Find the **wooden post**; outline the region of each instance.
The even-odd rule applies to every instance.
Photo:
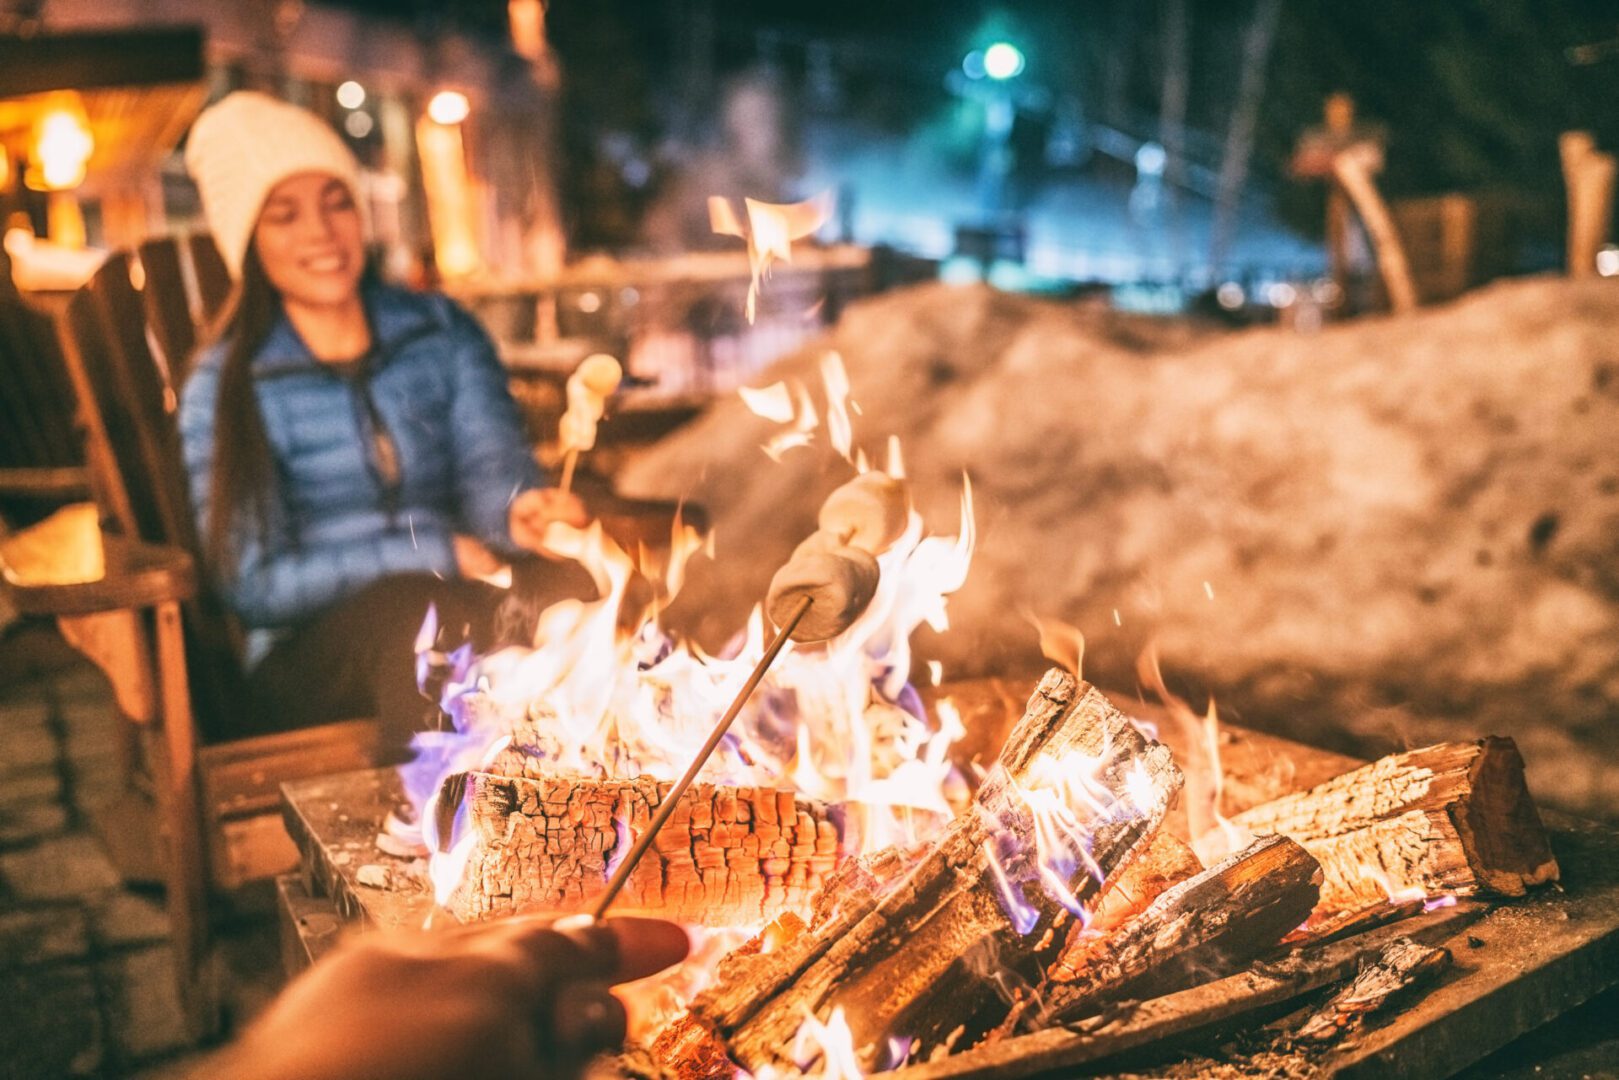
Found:
[[[218,1003],[206,965],[208,926],[205,867],[195,761],[196,737],[191,708],[180,603],[168,600],[156,607],[156,637],[166,769],[158,791],[160,817],[170,855],[166,868],[167,909],[171,921],[177,976],[188,1026],[194,1036],[205,1037],[218,1029]]]
[[[1281,8],[1281,0],[1257,0],[1253,16],[1243,39],[1243,59],[1236,104],[1227,133],[1217,185],[1210,244],[1209,266],[1217,273],[1226,256],[1239,215],[1242,191],[1247,177],[1264,89],[1266,68]]]
[[[1379,269],[1387,291],[1392,309],[1398,314],[1411,313],[1417,306],[1417,296],[1404,251],[1386,204],[1377,189],[1373,177],[1380,154],[1373,146],[1358,143],[1338,153],[1333,160],[1333,171],[1339,186],[1350,200],[1372,239]]]
[[[1587,131],[1570,131],[1560,135],[1559,148],[1568,201],[1567,263],[1569,275],[1575,278],[1595,276],[1597,252],[1609,236],[1612,223],[1616,166],[1615,155],[1596,151],[1594,139]]]

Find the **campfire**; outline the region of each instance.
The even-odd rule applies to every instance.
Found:
[[[617,908],[672,917],[693,929],[694,955],[682,968],[626,990],[635,1044],[622,1065],[650,1076],[847,1076],[899,1068],[923,1075],[1052,1027],[1093,1024],[1131,1001],[1160,1000],[1380,926],[1490,896],[1516,896],[1559,875],[1511,740],[1493,738],[1413,749],[1226,817],[1217,714],[1199,715],[1166,688],[1154,654],[1143,655],[1140,673],[1163,707],[1125,710],[1079,676],[1082,641],[1039,619],[1047,653],[1065,664],[1046,673],[993,760],[964,764],[951,750],[967,730],[938,665],[914,661],[909,638],[921,624],[948,631],[947,598],[966,581],[975,542],[971,485],[964,478],[956,535],[930,535],[907,499],[868,605],[832,640],[783,651],[632,873]],[[591,907],[767,648],[764,608],[715,654],[666,632],[659,618],[681,587],[689,559],[713,556],[713,540],[677,522],[668,553],[624,552],[597,528],[557,531],[555,547],[591,571],[600,598],[560,603],[542,613],[532,647],[441,653],[433,615],[419,637],[420,678],[440,699],[447,723],[418,737],[418,758],[402,772],[416,824],[389,823],[396,839],[425,847],[438,919],[477,920],[522,912],[575,913]],[[1333,1043],[1398,992],[1444,967],[1448,954],[1395,935],[1362,977],[1289,1036],[1299,1045]],[[746,391],[748,406],[783,426],[765,453],[812,452],[823,414],[803,385]],[[854,443],[849,383],[835,354],[823,365],[825,434],[855,475],[881,477]],[[1346,974],[1341,955],[1290,980],[1319,987]],[[904,460],[890,444],[882,482],[902,491]],[[1158,733],[1164,723],[1183,733],[1180,760]]]

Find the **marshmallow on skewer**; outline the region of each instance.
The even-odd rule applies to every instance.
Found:
[[[909,506],[904,484],[882,472],[872,471],[856,477],[832,492],[821,508],[818,519],[819,530],[837,537],[846,545],[877,555],[885,551],[904,534],[909,519]]]
[[[568,379],[566,387],[567,408],[559,424],[559,441],[564,452],[580,452],[593,449],[596,439],[596,427],[604,413],[607,398],[616,391],[622,380],[622,370],[617,360],[610,356],[598,353],[586,358]]]
[[[858,548],[836,547],[805,551],[808,540],[773,577],[767,597],[767,612],[778,625],[785,625],[799,602],[807,596],[812,605],[789,636],[801,644],[829,640],[848,629],[865,610],[875,594],[879,579],[878,565],[872,555]]]

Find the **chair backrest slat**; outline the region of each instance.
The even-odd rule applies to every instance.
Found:
[[[182,385],[197,341],[196,327],[182,263],[181,242],[172,237],[162,237],[143,243],[139,250],[140,263],[144,273],[144,284],[141,294],[149,327],[160,350],[170,382],[175,386]]]
[[[76,401],[50,317],[30,307],[13,286],[9,259],[0,249],[0,428],[0,466],[15,468],[58,468],[82,465],[85,459],[83,444],[75,419]]]
[[[70,301],[61,324],[63,345],[87,421],[90,443],[109,463],[109,480],[96,491],[106,518],[128,536],[184,548],[201,562],[199,541],[191,514],[175,415],[176,393],[148,344],[148,320],[153,310],[168,310],[170,303],[152,304],[132,283],[128,253],[114,253]],[[184,618],[193,706],[202,716],[219,716],[233,702],[240,704],[239,634],[214,597],[206,592],[186,604]],[[174,279],[146,276],[147,290],[170,288]]]
[[[187,242],[198,298],[197,324],[205,328],[214,325],[226,305],[232,289],[232,281],[226,266],[209,234],[192,234]]]
[[[196,550],[195,534],[190,515],[177,433],[171,414],[174,398],[147,343],[144,303],[130,280],[130,259],[126,253],[114,253],[68,306],[67,325],[86,369],[87,379],[102,416],[110,451],[122,477],[131,519],[119,523],[140,539]]]

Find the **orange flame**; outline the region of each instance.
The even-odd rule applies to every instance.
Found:
[[[1199,717],[1186,702],[1168,689],[1161,672],[1155,642],[1146,645],[1137,662],[1138,679],[1156,694],[1173,720],[1185,735],[1189,751],[1188,760],[1182,763],[1188,820],[1193,849],[1205,865],[1211,865],[1250,842],[1252,835],[1226,818],[1221,811],[1223,772],[1220,759],[1218,714],[1212,696],[1204,716]]]
[[[750,325],[756,320],[758,294],[763,280],[768,278],[771,266],[776,259],[791,262],[791,241],[814,235],[830,217],[833,206],[832,193],[828,191],[801,202],[792,204],[772,204],[746,198],[744,202],[748,225],[745,229],[728,199],[712,195],[708,202],[711,230],[717,234],[733,236],[746,241],[751,274],[750,285],[745,305],[745,314]]]
[[[1085,643],[1084,635],[1075,627],[1058,619],[1044,618],[1029,611],[1024,611],[1024,618],[1033,625],[1039,634],[1039,644],[1043,656],[1062,667],[1079,679],[1083,679],[1082,669]]]

